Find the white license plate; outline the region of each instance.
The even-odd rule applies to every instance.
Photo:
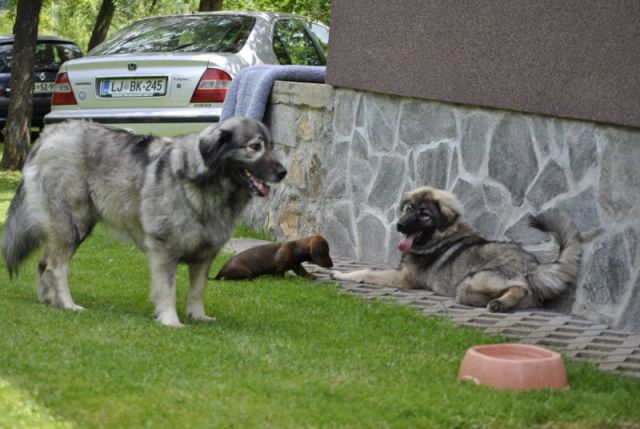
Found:
[[[167,77],[152,77],[150,78],[101,79],[100,84],[100,96],[105,97],[144,97],[161,96],[166,94],[166,87]]]
[[[52,93],[54,89],[55,85],[55,82],[37,82],[35,83],[34,84],[34,92],[35,94],[48,93]]]

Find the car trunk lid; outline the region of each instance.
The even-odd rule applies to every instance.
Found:
[[[152,107],[184,107],[190,105],[192,96],[207,69],[212,67],[222,70],[231,75],[234,73],[226,55],[220,54],[185,55],[181,54],[139,54],[134,57],[121,55],[107,56],[85,57],[82,62],[69,62],[64,66],[80,108],[119,108]]]

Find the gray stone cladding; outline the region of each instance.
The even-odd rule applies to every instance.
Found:
[[[419,186],[428,185],[452,191],[464,205],[466,220],[487,238],[520,242],[546,262],[558,253],[551,238],[527,226],[527,215],[557,207],[571,214],[586,243],[577,290],[550,304],[546,310],[575,314],[617,328],[640,332],[640,197],[640,130],[551,117],[392,96],[312,84],[276,82],[265,121],[271,129],[279,156],[286,162],[289,173],[283,184],[276,185],[268,198],[256,200],[245,214],[245,221],[256,228],[268,228],[283,240],[319,233],[328,238],[333,254],[383,266],[396,266],[400,257],[397,245],[402,237],[395,231],[398,204],[404,192]]]

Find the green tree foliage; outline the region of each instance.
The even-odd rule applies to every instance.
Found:
[[[54,35],[72,40],[86,51],[102,0],[44,0],[40,19],[39,34]],[[189,13],[197,11],[199,6],[199,0],[115,0],[116,9],[109,33],[110,35],[136,20],[150,16],[178,13]],[[330,25],[331,5],[331,0],[223,0],[223,10],[274,11],[299,14]],[[15,19],[17,0],[8,0],[8,9],[0,12],[0,34],[12,34],[13,26]]]
[[[278,12],[282,12],[298,14],[329,25],[331,16],[331,0],[225,0],[223,9],[229,10],[265,11]]]

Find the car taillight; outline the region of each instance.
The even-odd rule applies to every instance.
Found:
[[[54,88],[52,99],[52,105],[73,105],[77,104],[67,73],[63,72],[57,75]]]
[[[230,75],[223,71],[218,69],[208,68],[202,76],[198,85],[191,98],[191,103],[200,103],[223,102],[232,79]]]

